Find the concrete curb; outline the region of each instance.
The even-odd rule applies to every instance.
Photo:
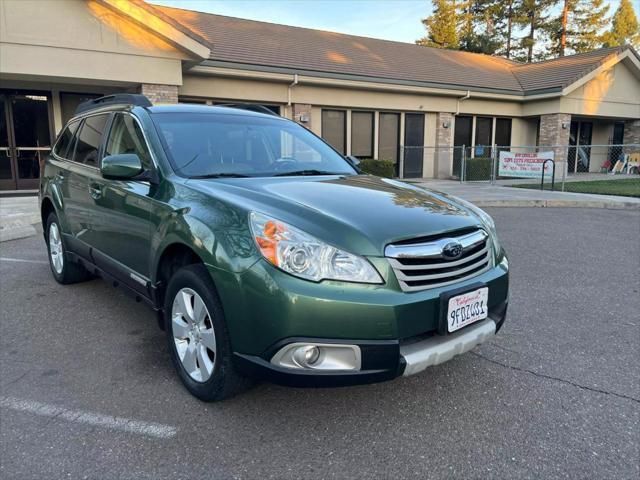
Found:
[[[467,200],[481,208],[488,207],[516,207],[561,208],[587,208],[604,209],[631,210],[640,211],[640,203],[630,202],[596,201],[574,200]]]

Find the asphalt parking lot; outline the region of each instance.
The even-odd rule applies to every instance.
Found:
[[[584,209],[490,209],[510,257],[512,289],[508,322],[493,341],[463,356],[415,376],[382,384],[338,389],[293,389],[262,383],[238,397],[220,404],[204,404],[187,394],[173,371],[162,334],[151,311],[99,280],[66,287],[56,284],[49,272],[42,236],[0,243],[0,478],[453,478],[638,478],[640,474],[640,263],[638,252],[640,212]]]

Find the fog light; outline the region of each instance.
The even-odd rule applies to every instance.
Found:
[[[295,369],[330,371],[337,371],[360,370],[361,366],[361,353],[360,348],[356,345],[341,344],[307,343],[297,342],[283,346],[271,359],[271,363],[280,367]]]
[[[309,367],[316,363],[319,358],[320,354],[320,348],[314,345],[308,345],[296,349],[293,354],[293,358],[296,363],[303,367]]]

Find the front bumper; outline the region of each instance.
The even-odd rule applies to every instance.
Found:
[[[336,386],[378,382],[417,372],[464,352],[489,339],[500,329],[505,319],[508,299],[508,261],[504,257],[495,267],[469,280],[445,287],[409,293],[402,292],[386,259],[371,259],[385,280],[385,285],[366,285],[331,282],[314,283],[294,278],[261,260],[242,274],[228,274],[209,268],[222,302],[237,369],[247,375],[282,384],[300,386]],[[356,345],[361,349],[361,364],[358,370],[325,371],[283,367],[270,362],[275,354],[286,345],[303,342]],[[460,290],[477,288],[478,284],[489,287],[488,310],[489,320],[470,325],[452,334],[442,333],[441,312],[445,296]]]
[[[409,376],[420,372],[431,366],[443,363],[458,355],[468,352],[476,346],[491,339],[502,326],[506,318],[507,302],[490,309],[489,318],[471,325],[451,334],[441,335],[434,333],[404,340],[374,341],[356,341],[296,337],[285,339],[275,345],[265,353],[265,357],[235,353],[234,360],[236,368],[245,375],[283,385],[302,387],[332,387],[373,383],[390,380],[400,376]],[[340,343],[359,346],[363,360],[361,370],[356,371],[330,372],[285,368],[274,365],[268,361],[282,346],[292,343],[307,341],[322,343]]]

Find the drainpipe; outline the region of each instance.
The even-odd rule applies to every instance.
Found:
[[[470,90],[467,90],[467,93],[463,96],[458,98],[457,100],[456,107],[456,111],[454,115],[455,116],[459,115],[460,103],[460,102],[468,99],[471,97],[471,93]]]
[[[287,105],[290,107],[292,103],[291,100],[291,89],[298,84],[298,73],[294,74],[293,81],[288,87],[287,95],[288,99]]]

